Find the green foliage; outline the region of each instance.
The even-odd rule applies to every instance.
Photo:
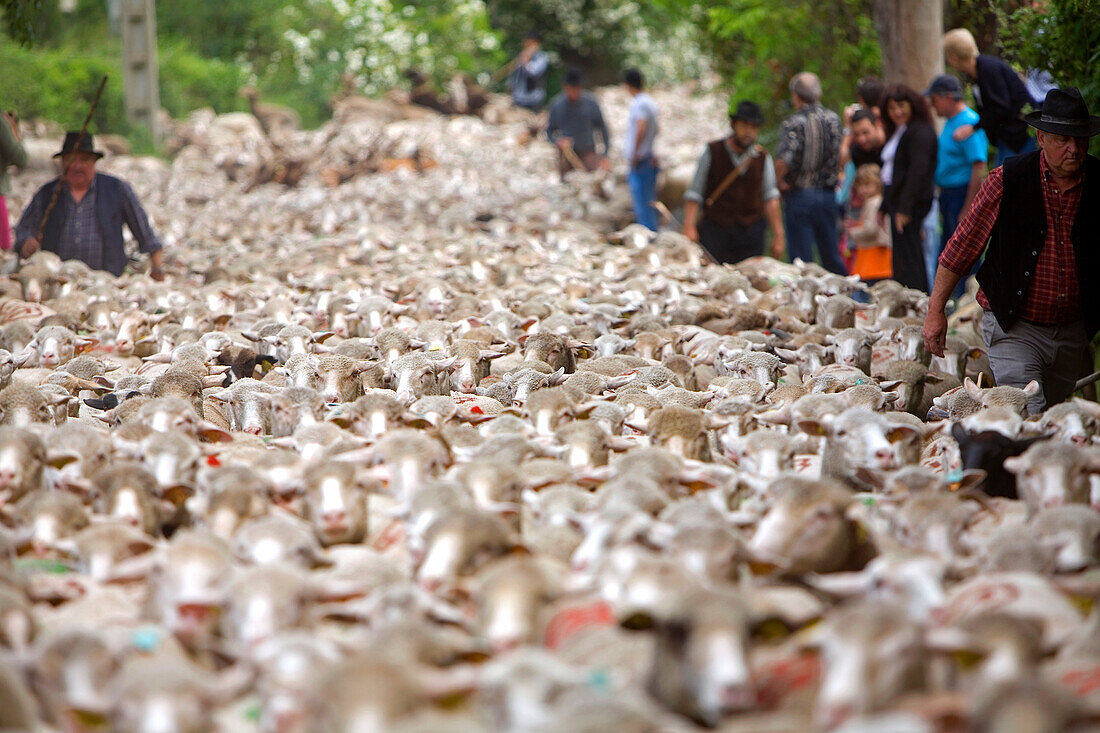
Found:
[[[163,40],[158,43],[160,92],[161,104],[172,117],[183,117],[196,108],[210,106],[220,113],[244,108],[242,100],[235,93],[246,82],[246,75],[241,65],[216,59],[207,59],[195,53],[183,42],[176,40]]]
[[[559,61],[559,67],[576,66],[586,71],[589,82],[593,84],[616,83],[626,67],[638,67],[650,81],[678,81],[697,77],[709,69],[709,64],[700,48],[699,30],[688,17],[695,4],[676,0],[659,0],[655,2],[636,2],[617,0],[486,0],[492,24],[504,33],[506,46],[513,55],[518,51],[527,32],[535,28],[542,34],[544,47]]]
[[[8,36],[21,45],[28,46],[50,33],[55,28],[58,16],[57,3],[53,0],[0,0],[0,9],[3,15],[4,27]]]
[[[1100,14],[1100,8],[1095,0],[1047,0],[1022,7],[1010,14],[1002,25],[1001,41],[1006,55],[1022,67],[1046,69],[1060,86],[1078,86],[1092,111],[1100,110]]]
[[[118,63],[118,54],[105,53],[78,55],[65,50],[29,50],[7,40],[0,39],[0,54],[4,59],[4,72],[0,77],[0,96],[6,109],[16,109],[23,118],[39,117],[55,121],[69,129],[78,129],[83,122],[103,74],[111,76],[89,128],[96,132],[128,132],[129,126],[125,120],[121,69]]]
[[[873,0],[732,0],[718,5],[695,5],[691,12],[702,26],[717,67],[735,96],[756,101],[765,109],[766,133],[776,127],[789,110],[788,82],[791,76],[802,70],[814,71],[822,80],[825,105],[837,111],[855,98],[855,81],[865,75],[881,75],[881,54],[872,19]]]

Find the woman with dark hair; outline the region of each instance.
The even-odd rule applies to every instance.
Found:
[[[889,215],[893,242],[893,278],[905,286],[929,293],[929,283],[922,250],[922,223],[932,206],[938,142],[929,107],[923,96],[908,86],[896,84],[886,88],[883,98],[883,121],[887,141],[882,150],[883,207]]]

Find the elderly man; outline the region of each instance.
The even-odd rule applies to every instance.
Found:
[[[157,280],[164,278],[162,246],[151,228],[146,214],[129,183],[95,171],[96,161],[104,155],[95,150],[91,135],[67,132],[61,151],[53,156],[62,158],[63,174],[39,189],[23,213],[15,231],[19,254],[26,259],[41,248],[55,253],[64,260],[79,259],[93,269],[109,271],[116,276],[122,275],[128,261],[124,246],[122,224],[126,223],[142,251],[149,254],[151,263],[150,276]],[[56,200],[40,239],[38,233],[42,218],[55,189],[60,186]]]
[[[692,185],[685,194],[683,235],[699,243],[717,262],[734,264],[750,257],[763,255],[765,222],[770,223],[773,231],[772,254],[778,259],[784,252],[784,234],[773,162],[765,150],[756,143],[764,118],[759,106],[750,101],[741,101],[734,111],[731,100],[730,118],[731,134],[724,138],[711,141],[700,155]],[[703,218],[695,225],[701,207]]]
[[[1029,398],[1028,410],[1032,415],[1070,396],[1088,361],[1090,339],[1100,330],[1100,289],[1094,285],[1100,273],[1100,251],[1093,245],[1100,232],[1100,160],[1087,154],[1089,137],[1100,133],[1100,117],[1090,115],[1078,89],[1050,90],[1040,112],[1030,113],[1024,120],[1037,130],[1038,151],[1014,157],[989,173],[941,256],[924,326],[924,344],[931,353],[942,356],[947,326],[944,310],[951,292],[985,250],[985,259],[976,276],[981,286],[977,299],[983,310],[982,331],[997,384],[1023,387],[1035,379],[1041,388]]]
[[[567,71],[562,91],[550,104],[547,132],[548,138],[558,147],[558,170],[563,179],[566,173],[581,165],[586,171],[593,171],[598,168],[609,169],[607,154],[610,148],[610,136],[600,107],[594,95],[584,89],[583,74],[576,68]],[[595,141],[598,134],[600,145]]]
[[[839,252],[837,224],[838,214],[835,193],[838,177],[839,154],[843,134],[839,115],[821,105],[822,88],[819,78],[811,72],[800,72],[790,80],[791,101],[796,111],[781,124],[775,166],[779,189],[784,195],[784,218],[786,226],[788,253],[791,259],[799,258],[808,262],[813,261],[815,244],[823,266],[831,272],[844,275],[847,271]]]

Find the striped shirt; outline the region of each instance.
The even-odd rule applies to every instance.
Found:
[[[1046,218],[1046,237],[1020,311],[1020,318],[1039,324],[1065,324],[1082,317],[1076,262],[1071,239],[1071,232],[1082,197],[1083,179],[1064,192],[1060,190],[1045,159],[1045,153],[1040,152],[1040,167]],[[939,258],[939,265],[960,275],[968,273],[985,249],[998,216],[1003,192],[1003,168],[999,167],[992,170],[981,186],[971,205]],[[991,309],[984,292],[978,291],[977,302],[986,310]]]
[[[834,189],[838,183],[839,153],[843,136],[841,123],[837,114],[817,103],[804,105],[781,124],[776,159],[784,161],[788,169],[786,179],[794,189],[814,188]]]

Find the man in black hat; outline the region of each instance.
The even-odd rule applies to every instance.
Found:
[[[1100,272],[1100,250],[1094,243],[1100,232],[1100,160],[1087,154],[1089,138],[1100,133],[1100,117],[1091,115],[1077,88],[1049,91],[1041,111],[1028,114],[1024,120],[1036,130],[1039,150],[1007,159],[1003,165],[990,172],[942,253],[924,327],[924,344],[931,353],[942,356],[947,326],[944,310],[952,290],[985,251],[985,260],[976,274],[981,287],[977,299],[984,310],[982,327],[996,383],[1026,388],[1029,395],[1028,408],[1032,415],[1067,398],[1089,362],[1089,343],[1100,329],[1100,289],[1095,285]]]
[[[783,256],[785,241],[774,164],[769,154],[756,142],[764,119],[759,106],[749,101],[742,101],[733,109],[731,100],[730,121],[732,134],[709,143],[700,156],[692,185],[685,194],[683,235],[699,243],[719,263],[735,263],[750,257],[763,255],[765,220],[772,226],[771,252],[776,259]]]
[[[550,104],[547,132],[548,138],[558,147],[558,169],[561,176],[579,166],[590,172],[600,168],[605,170],[610,167],[607,155],[610,148],[610,135],[599,104],[594,95],[584,89],[584,79],[579,69],[570,68],[565,77],[562,91]],[[600,140],[598,146],[596,140],[597,134]]]
[[[79,259],[93,269],[109,271],[116,276],[121,275],[128,262],[123,240],[122,223],[126,222],[141,251],[150,254],[150,276],[159,281],[164,278],[162,245],[152,230],[145,212],[129,184],[117,178],[96,172],[95,166],[102,153],[94,149],[92,135],[67,132],[60,152],[53,156],[62,160],[62,175],[39,189],[25,210],[16,228],[17,251],[24,259],[40,249],[56,253],[62,260]],[[59,184],[54,206],[40,234],[43,217]]]

